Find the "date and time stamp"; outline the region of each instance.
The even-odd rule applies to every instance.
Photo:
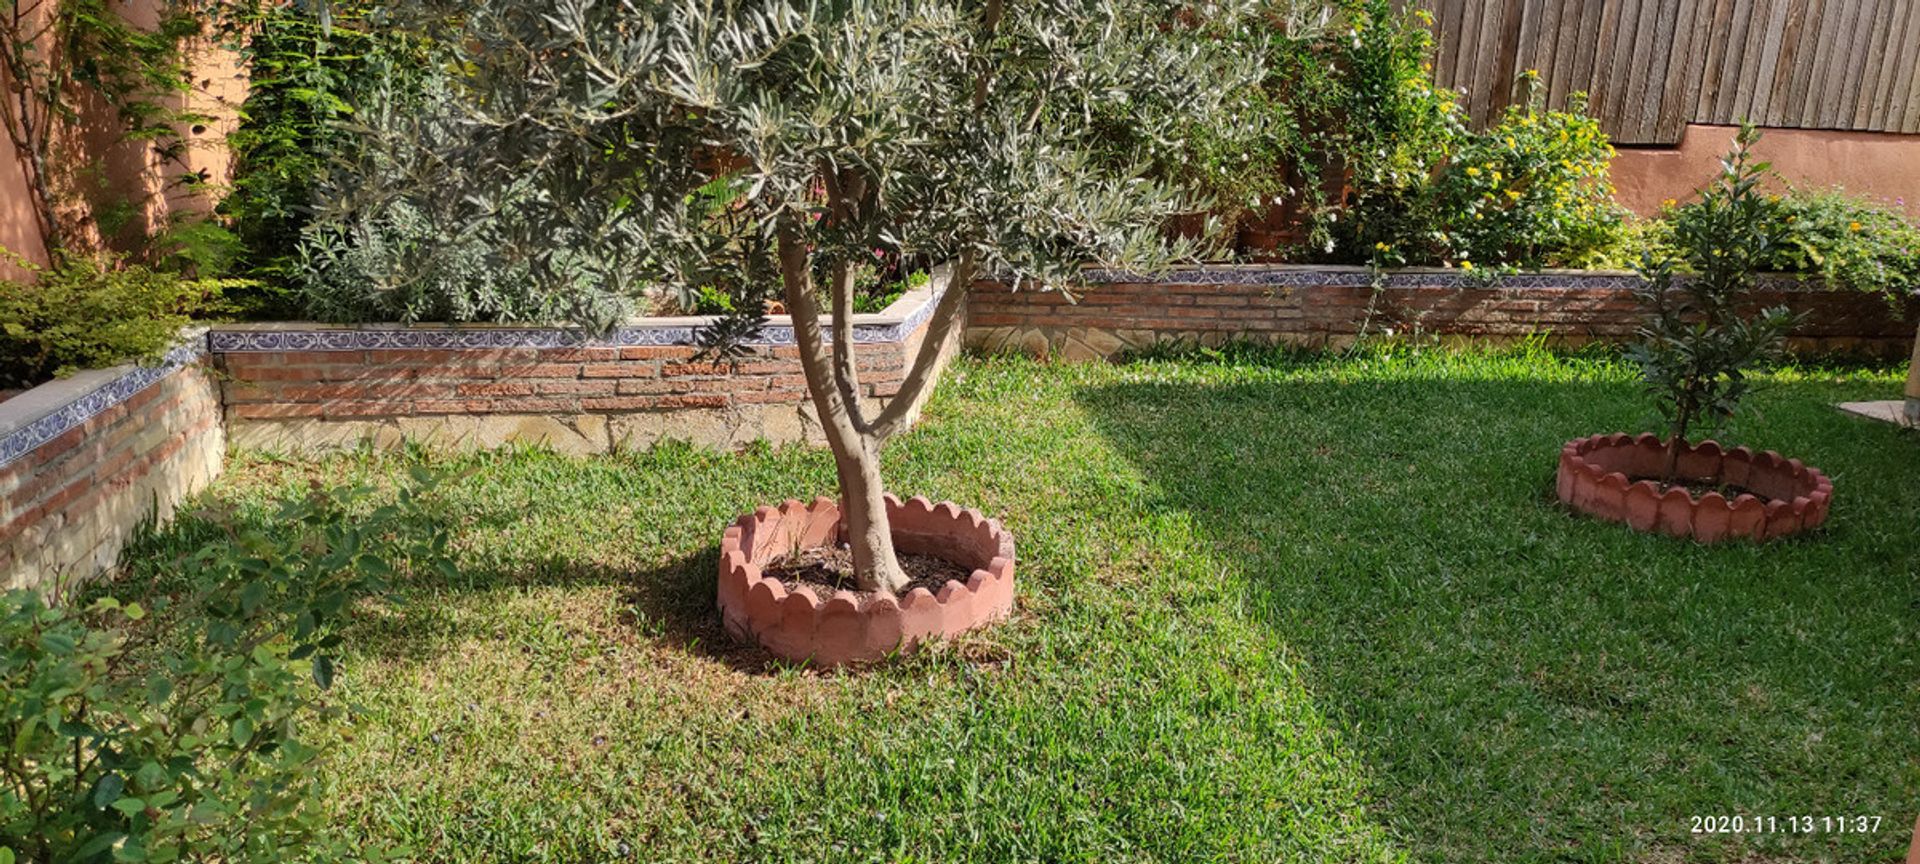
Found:
[[[1880,832],[1887,823],[1881,816],[1852,814],[1734,814],[1689,816],[1689,832],[1695,835],[1781,834],[1872,834]]]

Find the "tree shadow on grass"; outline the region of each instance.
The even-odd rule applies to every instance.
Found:
[[[615,608],[596,623],[625,631],[609,634],[624,642],[645,641],[654,650],[678,651],[754,675],[778,669],[774,659],[756,646],[740,645],[723,630],[715,603],[714,583],[719,547],[715,544],[653,563],[617,563],[558,553],[460,562],[454,575],[425,567],[399,567],[385,602],[357,607],[347,620],[342,636],[365,658],[429,664],[457,649],[457,637],[506,639],[506,632],[454,621],[461,611],[497,617],[487,606],[510,604],[520,595],[559,589],[562,593],[607,596]],[[127,575],[101,589],[135,599],[179,592],[170,575],[180,557],[213,544],[230,543],[229,529],[273,537],[287,531],[272,518],[279,500],[233,510],[215,516],[211,511],[187,510],[171,525],[144,531],[129,549]],[[409,513],[405,520],[410,531],[441,531],[458,542],[462,533],[496,531],[513,524],[521,515],[508,511],[452,514],[429,505]]]
[[[1155,510],[1187,516],[1223,566],[1241,577],[1250,614],[1306,658],[1305,680],[1372,769],[1374,804],[1423,860],[1638,860],[1650,855],[1835,854],[1847,859],[1898,856],[1920,773],[1920,696],[1910,687],[1920,663],[1909,629],[1920,540],[1884,525],[1917,506],[1910,461],[1891,432],[1848,422],[1828,408],[1831,387],[1789,384],[1770,394],[1761,419],[1743,426],[1747,441],[1799,455],[1841,479],[1834,527],[1804,541],[1704,548],[1570,515],[1551,501],[1554,456],[1563,440],[1595,432],[1638,429],[1647,412],[1631,383],[1468,375],[1409,380],[1123,383],[1085,389],[1077,398],[1100,432],[1156,489]],[[1817,811],[1844,803],[1855,811],[1883,814],[1891,827],[1876,835],[1690,837],[1688,816],[1787,807]]]

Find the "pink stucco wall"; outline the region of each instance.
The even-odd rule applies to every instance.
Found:
[[[217,184],[229,180],[230,160],[224,138],[237,124],[237,111],[245,96],[247,84],[243,66],[232,52],[209,46],[187,46],[193,71],[192,86],[181,107],[215,118],[211,123],[180,129],[186,148],[185,156],[178,160],[161,159],[150,142],[121,140],[125,130],[112,111],[93,95],[80,90],[70,94],[81,115],[54,148],[84,167],[91,177],[104,178],[108,196],[137,204],[137,217],[119,235],[103,238],[110,246],[125,248],[166,225],[178,213],[204,212],[213,206],[214,197],[189,192],[176,181],[181,175],[199,172]],[[35,218],[23,158],[0,136],[0,245],[41,264],[47,261],[46,241]],[[130,0],[115,9],[137,26],[151,26],[167,0]],[[0,259],[0,278],[20,278],[21,270]]]
[[[1761,158],[1770,161],[1783,180],[1796,187],[1810,190],[1841,187],[1847,192],[1901,208],[1911,217],[1920,218],[1920,135],[1797,129],[1765,129],[1756,149]],[[1678,147],[1620,147],[1610,170],[1620,203],[1637,213],[1651,216],[1667,199],[1686,200],[1715,175],[1720,157],[1730,150],[1736,127],[1689,125]]]

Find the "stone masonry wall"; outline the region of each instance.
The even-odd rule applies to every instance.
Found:
[[[1565,345],[1631,339],[1642,319],[1632,293],[1635,276],[1603,273],[1553,273],[1507,276],[1490,283],[1447,271],[1403,271],[1388,274],[1377,293],[1364,269],[1276,266],[1225,266],[1176,271],[1154,282],[1119,277],[1070,299],[1057,292],[1011,291],[996,283],[977,286],[970,300],[969,346],[991,351],[1013,351],[1072,359],[1106,358],[1166,341],[1210,345],[1239,340],[1342,347],[1362,332],[1509,339],[1542,332]],[[1909,350],[1920,304],[1910,303],[1903,318],[1880,296],[1862,292],[1816,290],[1789,279],[1773,279],[1758,290],[1761,305],[1785,304],[1806,316],[1790,342],[1797,351],[1862,353],[1895,358]]]
[[[217,390],[195,350],[166,368],[102,370],[51,383],[0,404],[0,460],[0,526],[0,582],[6,587],[49,587],[64,581],[86,579],[115,565],[123,546],[140,524],[150,519],[166,520],[180,501],[209,484],[221,471],[225,450]]]

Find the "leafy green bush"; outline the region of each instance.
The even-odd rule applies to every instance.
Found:
[[[317,181],[339,160],[351,155],[356,139],[347,125],[357,114],[357,106],[393,80],[407,81],[429,62],[425,48],[405,33],[375,19],[376,4],[362,0],[328,2],[238,3],[220,5],[216,23],[240,49],[249,75],[248,95],[240,110],[241,125],[226,139],[235,161],[230,191],[217,210],[237,235],[244,253],[236,263],[238,271],[261,280],[260,289],[237,299],[246,315],[257,317],[303,317],[304,311],[287,287],[298,272],[300,242],[311,215]]]
[[[357,110],[355,158],[314,185],[315,201],[330,218],[305,228],[294,270],[297,298],[306,316],[328,321],[412,321],[583,322],[604,330],[631,313],[637,291],[630,262],[606,260],[583,252],[590,244],[569,242],[569,236],[544,237],[558,252],[538,259],[512,253],[523,246],[511,238],[532,231],[525,218],[538,193],[515,181],[487,191],[492,198],[482,204],[461,200],[458,212],[445,208],[446,201],[418,193],[417,178],[438,169],[463,138],[452,108],[451,83],[437,74],[420,81],[396,80],[371,92]],[[345,201],[356,202],[349,213],[336,214]],[[602,241],[602,248],[619,246],[616,238]]]
[[[1431,256],[1469,268],[1475,263],[1508,267],[1585,266],[1618,242],[1625,222],[1623,209],[1613,201],[1607,169],[1614,153],[1597,121],[1584,113],[1585,97],[1576,93],[1564,111],[1545,111],[1537,101],[1509,108],[1499,126],[1463,138],[1435,179],[1427,205],[1436,228]]]
[[[25,388],[83,369],[109,366],[130,360],[152,360],[165,351],[193,318],[220,312],[222,291],[242,283],[235,280],[192,279],[130,263],[116,256],[59,255],[52,267],[42,267],[8,251],[5,255],[32,276],[22,281],[0,280],[0,387]]]
[[[327,692],[336,675],[337,624],[356,599],[380,592],[403,563],[444,568],[444,536],[414,518],[421,485],[401,490],[398,503],[349,517],[349,506],[361,492],[318,492],[280,507],[267,531],[247,526],[229,514],[207,514],[225,535],[177,564],[176,584],[161,585],[151,609],[105,596],[81,608],[52,604],[23,589],[0,595],[0,741],[7,745],[0,769],[0,849],[32,862],[178,861],[279,862],[299,854],[310,860],[375,857],[372,850],[345,847],[332,838],[315,799],[331,727],[348,709]]]
[[[1779,353],[1795,317],[1783,306],[1750,313],[1748,292],[1754,272],[1769,263],[1776,249],[1770,202],[1758,189],[1768,165],[1752,161],[1751,146],[1760,137],[1753,127],[1745,126],[1715,180],[1685,218],[1674,220],[1671,255],[1646,252],[1640,267],[1644,281],[1638,293],[1648,313],[1641,340],[1629,350],[1670,428],[1664,479],[1673,483],[1679,454],[1695,421],[1703,419],[1718,424],[1731,416],[1751,387],[1745,370]]]
[[[1369,0],[1354,4],[1343,65],[1347,92],[1337,104],[1340,161],[1350,174],[1345,199],[1321,208],[1315,221],[1313,251],[1338,263],[1371,263],[1379,266],[1406,265],[1411,257],[1425,264],[1430,256],[1420,250],[1444,240],[1424,204],[1436,168],[1466,134],[1457,94],[1433,84],[1430,61],[1433,51],[1430,15],[1424,9],[1401,13],[1382,0]]]
[[[1891,301],[1903,298],[1920,288],[1920,228],[1896,212],[1837,191],[1791,192],[1771,200],[1769,222],[1779,230],[1773,248],[1763,268],[1779,272],[1816,274],[1835,287],[1884,293]],[[1696,207],[1681,208],[1674,216],[1676,224],[1691,217]]]
[[[1335,0],[1327,2],[1270,2],[1257,26],[1210,30],[1200,21],[1202,36],[1232,44],[1236,53],[1259,58],[1265,71],[1259,85],[1235,94],[1236,124],[1192,128],[1167,145],[1151,140],[1136,142],[1158,176],[1172,181],[1210,207],[1227,231],[1290,199],[1307,218],[1308,244],[1314,254],[1332,254],[1336,234],[1375,216],[1389,220],[1398,209],[1390,203],[1424,181],[1441,146],[1458,132],[1450,93],[1434,88],[1424,64],[1433,44],[1425,11],[1400,11],[1388,0]],[[1351,200],[1333,199],[1341,177],[1350,177]]]

